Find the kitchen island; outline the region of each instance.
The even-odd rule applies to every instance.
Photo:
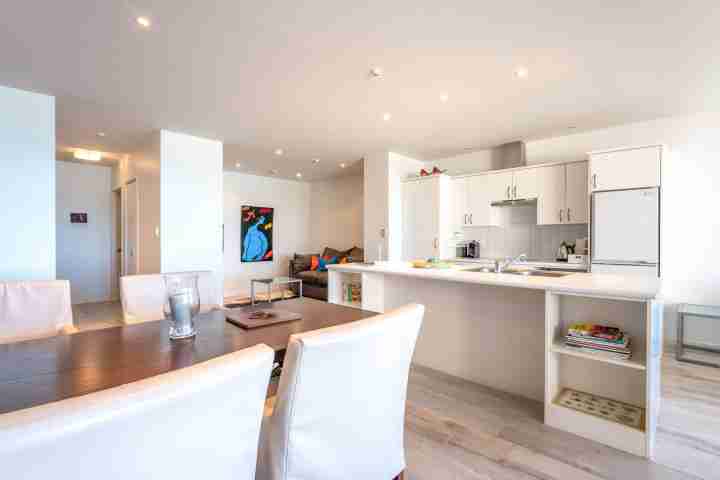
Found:
[[[457,265],[448,269],[417,269],[401,263],[378,265],[330,265],[328,299],[332,303],[381,312],[412,302],[425,304],[426,313],[414,357],[414,363],[494,388],[544,402],[546,424],[553,426],[641,456],[651,457],[660,397],[659,384],[662,320],[662,307],[656,299],[660,282],[645,277],[584,273],[551,274],[536,276],[508,273],[487,273],[472,265]],[[630,360],[621,360],[566,347],[563,338],[570,324],[577,322],[610,324],[626,331],[632,339],[633,354]],[[643,418],[639,425],[623,424],[560,405],[560,398],[567,389],[590,394],[622,405],[640,407]],[[349,295],[353,285],[360,296]]]

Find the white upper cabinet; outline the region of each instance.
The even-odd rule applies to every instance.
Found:
[[[566,177],[566,210],[564,219],[564,223],[577,224],[588,223],[589,219],[588,186],[588,162],[580,162],[565,165]]]
[[[590,155],[590,191],[616,190],[660,186],[661,146],[652,146],[606,152],[595,152]]]
[[[513,172],[513,183],[511,195],[513,199],[530,199],[539,197],[538,173],[537,168],[532,168]]]
[[[587,162],[574,163],[538,168],[538,224],[542,225],[561,224],[577,224],[588,223]]]
[[[536,169],[538,173],[538,182],[540,190],[538,201],[538,224],[543,225],[557,224],[562,223],[565,206],[566,188],[566,176],[565,165],[558,165],[556,166],[543,167]]]
[[[493,213],[493,209],[490,202],[508,199],[512,189],[512,172],[504,172],[467,177],[467,194],[469,221],[468,226],[488,226],[497,225],[498,222]]]

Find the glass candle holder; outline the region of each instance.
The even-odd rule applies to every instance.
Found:
[[[200,303],[198,283],[198,275],[194,274],[169,274],[164,276],[166,295],[164,310],[165,317],[170,321],[170,330],[169,335],[171,339],[180,339],[194,337],[197,332],[195,325],[195,319],[199,312],[200,308]]]

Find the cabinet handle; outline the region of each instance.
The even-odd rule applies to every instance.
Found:
[[[567,210],[567,221],[570,222],[571,220],[571,211],[569,207]]]
[[[437,238],[435,238],[433,242],[433,246],[434,248],[438,248],[439,244],[439,242]]]
[[[472,216],[474,215],[472,214],[469,215],[470,224],[472,225],[473,221]]]
[[[468,214],[464,214],[464,223],[462,224],[467,225],[468,223]]]
[[[511,188],[512,187],[508,186],[506,191],[506,195],[507,199],[510,199],[511,198],[510,193]]]
[[[592,177],[593,188],[597,188],[597,174],[593,174]]]
[[[513,198],[517,199],[517,186],[514,186],[513,189]]]
[[[561,208],[559,212],[559,218],[561,224],[563,220],[563,211]]]

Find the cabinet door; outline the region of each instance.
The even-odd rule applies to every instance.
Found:
[[[661,147],[646,147],[591,155],[590,163],[590,191],[614,190],[660,186],[660,169]]]
[[[513,173],[513,189],[512,194],[514,199],[530,199],[538,197],[538,173],[536,168],[533,168],[525,170],[518,170]]]
[[[549,225],[562,223],[565,219],[566,173],[564,165],[537,168],[539,194],[538,199],[538,225]]]
[[[470,216],[469,221],[469,226],[489,226],[499,224],[490,204],[494,201],[499,201],[508,199],[512,189],[512,173],[499,173],[497,174],[488,174],[468,177],[467,187],[468,211]]]
[[[436,211],[437,207],[437,190],[434,186],[432,180],[409,181],[403,185],[403,253],[402,257],[406,260],[421,259],[426,259],[433,256],[438,235],[438,228]]]
[[[467,178],[457,178],[452,181],[453,205],[452,204],[453,220],[452,225],[453,231],[461,232],[463,227],[469,223],[467,192]]]
[[[566,223],[577,224],[588,223],[588,202],[589,200],[587,187],[588,183],[588,162],[582,162],[580,163],[572,163],[565,166],[566,170],[566,210],[564,219]]]

